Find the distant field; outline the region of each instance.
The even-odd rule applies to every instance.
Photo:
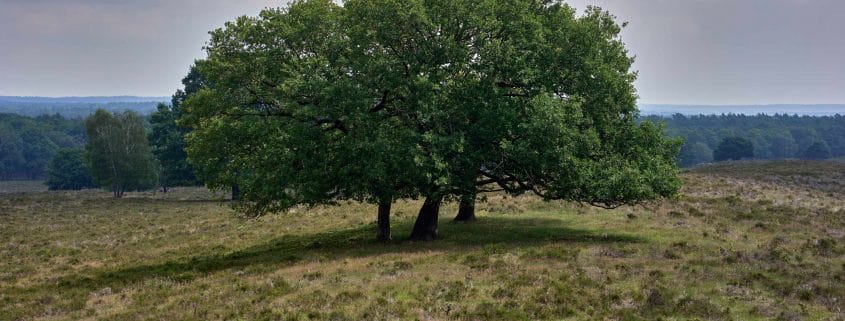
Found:
[[[695,168],[691,173],[722,177],[730,177],[768,184],[768,188],[774,191],[779,190],[783,187],[800,187],[817,191],[825,191],[835,195],[845,195],[845,164],[841,160],[821,161],[809,161],[787,160],[785,161],[756,161],[719,163]]]
[[[404,242],[420,202],[406,200],[395,205],[394,228],[399,240],[388,245],[374,242],[375,207],[351,202],[335,207],[302,208],[256,220],[243,220],[204,189],[177,189],[172,193],[135,193],[119,201],[100,191],[33,193],[0,195],[0,320],[585,320],[845,320],[845,190],[845,163],[756,162],[713,165],[683,173],[684,193],[678,199],[607,211],[564,202],[544,202],[528,197],[513,198],[493,195],[479,207],[480,220],[460,225],[448,221],[456,206],[447,204],[441,224],[442,240],[429,243]]]
[[[47,187],[43,181],[0,181],[0,194],[16,193],[35,192],[40,192],[47,191]]]

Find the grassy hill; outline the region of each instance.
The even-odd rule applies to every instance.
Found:
[[[683,195],[673,200],[607,211],[564,202],[543,202],[531,197],[512,198],[493,194],[479,208],[479,221],[465,225],[441,221],[442,240],[433,243],[374,243],[374,206],[350,203],[335,207],[302,208],[256,220],[240,220],[228,207],[215,200],[221,198],[201,189],[179,189],[167,194],[137,193],[124,200],[112,200],[107,192],[12,192],[20,189],[0,188],[10,192],[0,196],[0,320],[36,319],[131,320],[536,320],[842,320],[845,316],[845,162],[756,162],[713,165],[684,173]],[[405,201],[395,205],[395,235],[408,235],[419,201]],[[455,204],[448,204],[443,213],[454,214]]]

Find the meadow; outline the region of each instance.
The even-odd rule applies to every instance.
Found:
[[[489,195],[478,207],[479,220],[469,223],[451,223],[456,204],[444,206],[440,230],[443,239],[433,242],[405,242],[421,201],[405,200],[394,205],[393,227],[396,240],[385,245],[374,241],[376,206],[354,203],[298,209],[257,219],[242,219],[217,195],[201,188],[177,188],[169,193],[128,193],[124,199],[114,199],[105,191],[48,192],[15,183],[0,183],[0,320],[616,320],[845,320],[845,162],[778,161],[729,163],[696,168],[683,173],[684,187],[678,198],[609,210],[564,202],[545,202],[530,196]]]

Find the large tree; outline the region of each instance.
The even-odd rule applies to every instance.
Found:
[[[116,198],[122,197],[126,191],[145,190],[155,186],[157,175],[157,165],[154,157],[151,153],[142,119],[137,113],[130,111],[115,114],[99,109],[85,121],[88,142],[86,146],[88,161],[94,181],[97,185],[111,190]]]
[[[570,199],[608,208],[674,194],[679,186],[674,158],[680,143],[665,138],[661,128],[650,123],[638,124],[630,57],[618,37],[620,29],[610,14],[593,7],[579,17],[571,7],[557,2],[524,0],[494,1],[349,0],[341,6],[327,0],[296,1],[289,8],[266,10],[258,17],[243,17],[212,33],[207,59],[196,65],[208,83],[186,101],[186,114],[181,121],[195,130],[188,136],[189,159],[206,173],[213,173],[208,185],[219,188],[236,181],[242,186],[244,208],[255,215],[296,205],[328,203],[345,198],[379,203],[380,238],[386,239],[390,203],[401,196],[425,198],[410,238],[421,240],[436,239],[440,204],[451,195],[463,198],[464,208],[470,208],[479,192],[499,190],[514,194],[531,192],[548,199]]]

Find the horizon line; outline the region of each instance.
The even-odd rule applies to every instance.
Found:
[[[736,106],[749,107],[786,106],[845,106],[845,102],[833,103],[825,102],[827,103],[691,103],[687,102],[683,103],[665,103],[639,102],[636,106],[662,106],[685,107],[714,107],[725,106],[732,107]],[[0,95],[0,98],[41,98],[52,99],[75,98],[157,98],[170,99],[173,95],[144,95],[122,94],[116,95],[72,95],[50,96],[24,95]]]

